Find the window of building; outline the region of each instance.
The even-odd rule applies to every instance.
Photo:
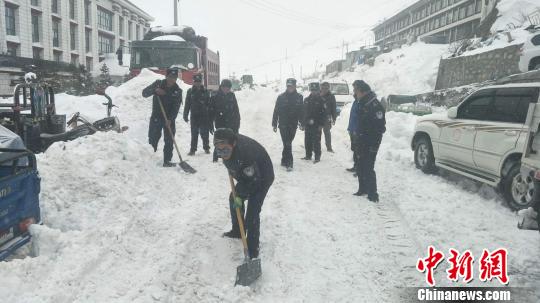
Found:
[[[93,50],[91,49],[92,43],[92,31],[88,29],[86,29],[85,32],[85,46],[86,52],[90,52]]]
[[[6,5],[5,10],[6,30],[6,34],[9,35],[14,36],[17,34],[16,27],[16,11],[17,9],[11,6]]]
[[[85,1],[85,23],[86,25],[90,25],[91,23],[91,2],[87,1]]]
[[[41,48],[35,47],[33,49],[33,59],[37,60],[41,60],[42,58],[42,54],[43,50]]]
[[[136,25],[136,40],[140,40],[140,26],[138,25]]]
[[[107,36],[99,34],[101,35],[98,36],[99,52],[100,54],[111,53],[113,52],[114,45],[113,44],[113,39]]]
[[[77,50],[77,26],[72,24],[71,26],[70,24],[70,48],[72,51]]]
[[[98,27],[101,29],[109,31],[113,31],[113,14],[110,12],[101,8],[98,8]]]
[[[74,54],[72,54],[71,57],[70,64],[76,66],[80,65],[79,64],[79,56]]]
[[[60,21],[53,18],[52,24],[53,40],[53,47],[60,47]]]
[[[58,51],[54,51],[53,54],[53,58],[56,63],[60,63],[62,58],[62,52]]]
[[[124,22],[125,22],[123,17],[119,17],[119,35],[123,37],[124,35]]]
[[[69,15],[71,19],[76,20],[77,16],[76,7],[76,1],[74,0],[69,0]]]
[[[128,21],[128,38],[129,40],[133,40],[133,29],[132,22],[130,21]]]
[[[94,58],[88,57],[86,59],[86,67],[87,71],[93,71],[93,59]]]
[[[476,3],[472,2],[467,6],[467,10],[466,15],[467,17],[471,16],[475,14],[475,4]]]
[[[39,0],[31,0],[31,5],[34,6],[39,6]]]
[[[52,13],[59,14],[60,12],[60,3],[58,3],[62,0],[51,0],[51,9]]]
[[[18,50],[19,46],[18,44],[11,43],[7,43],[7,54],[10,56],[14,56],[15,58],[18,54]]]
[[[459,19],[459,8],[457,8],[453,10],[453,21],[454,23],[458,21]]]
[[[459,8],[459,20],[465,19],[466,15],[466,8],[467,7],[463,6]]]
[[[39,19],[41,19],[40,15],[36,14],[32,14],[31,18],[32,32],[32,42],[40,42],[41,20]]]
[[[482,8],[482,0],[476,0],[475,14],[476,12],[477,14],[481,12]]]

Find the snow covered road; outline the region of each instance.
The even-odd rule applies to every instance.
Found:
[[[289,174],[280,167],[281,141],[278,134],[273,133],[270,122],[276,93],[268,89],[242,91],[237,94],[242,114],[241,132],[256,139],[267,148],[275,164],[276,180],[262,209],[261,250],[263,277],[251,288],[233,287],[236,267],[243,259],[240,242],[222,238],[220,234],[230,228],[227,174],[223,165],[211,163],[211,157],[200,152],[187,160],[199,171],[195,176],[160,167],[162,153],[153,153],[146,140],[150,101],[140,97],[141,88],[157,77],[149,72],[112,91],[121,122],[131,127],[126,134],[107,133],[56,145],[38,159],[42,178],[42,208],[45,225],[32,228],[40,255],[35,258],[18,258],[0,264],[0,298],[6,302],[403,302],[401,287],[424,286],[424,275],[415,270],[417,258],[425,257],[429,244],[447,253],[449,248],[472,251],[478,257],[483,249],[508,248],[510,286],[529,286],[540,292],[540,238],[537,232],[520,231],[516,228],[517,216],[508,209],[492,189],[451,175],[427,176],[415,169],[409,144],[416,118],[410,114],[388,113],[388,131],[383,140],[377,164],[381,203],[375,204],[351,195],[356,189],[356,179],[344,170],[352,165],[345,119],[340,118],[333,131],[336,154],[323,153],[322,162],[316,165],[300,160],[303,155],[303,133],[299,132],[294,143],[295,171]],[[105,111],[98,102],[62,96],[58,102],[61,112],[79,111],[93,119],[101,118]],[[189,126],[179,119],[177,136],[185,154],[188,148]],[[444,267],[439,267],[436,278],[439,286],[449,285],[444,276]],[[471,285],[484,286],[477,278]],[[349,117],[346,108],[341,117]]]

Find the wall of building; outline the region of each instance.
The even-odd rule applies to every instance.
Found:
[[[521,46],[519,44],[475,55],[467,56],[462,56],[454,58],[442,59],[440,62],[436,86],[437,90],[466,85],[474,83],[480,83],[486,81],[499,79],[514,74],[519,73],[518,63],[520,58],[518,52]]]

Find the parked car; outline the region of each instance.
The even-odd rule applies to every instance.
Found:
[[[536,31],[538,32],[532,34],[528,36],[524,44],[521,49],[520,54],[519,68],[522,72],[526,72],[540,69],[540,31]]]
[[[335,83],[330,82],[330,89],[331,93],[335,95],[336,99],[337,113],[339,115],[342,109],[345,105],[354,101],[354,98],[351,96],[348,84],[345,82],[333,82]]]
[[[511,208],[517,210],[527,208],[533,204],[535,194],[534,185],[531,178],[524,178],[520,172],[523,153],[526,143],[529,127],[526,123],[527,116],[537,105],[539,97],[540,83],[524,83],[485,87],[468,96],[456,107],[449,108],[447,116],[429,115],[419,118],[412,141],[415,165],[425,173],[433,173],[440,167],[498,188]]]
[[[0,261],[4,260],[16,250],[31,241],[31,236],[29,232],[29,226],[33,224],[39,224],[41,220],[39,203],[40,179],[37,169],[36,159],[33,153],[25,149],[21,149],[22,141],[19,137],[0,125]]]

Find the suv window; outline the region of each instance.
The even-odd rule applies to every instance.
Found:
[[[531,39],[532,44],[536,46],[540,46],[540,34],[535,36]]]
[[[509,96],[499,95],[495,97],[490,121],[504,122],[511,123],[518,123],[522,124],[525,123],[526,118],[528,111],[529,105],[532,101],[532,97],[528,96]]]
[[[487,120],[491,108],[491,104],[494,96],[472,96],[464,105],[459,107],[458,114],[458,119],[483,120]]]

